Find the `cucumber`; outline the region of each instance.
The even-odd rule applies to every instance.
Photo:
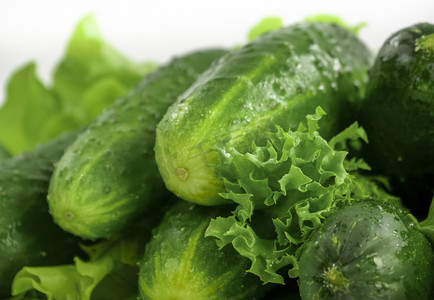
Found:
[[[266,130],[275,130],[276,124],[285,130],[296,129],[306,116],[320,106],[329,114],[320,121],[320,132],[324,138],[329,138],[348,125],[353,107],[363,96],[371,56],[364,44],[351,33],[337,25],[322,23],[301,23],[293,26],[272,31],[261,36],[245,46],[225,56],[202,76],[198,80],[193,87],[171,106],[157,127],[155,152],[157,164],[167,187],[180,198],[205,205],[213,205],[223,203],[224,199],[217,194],[224,191],[222,183],[215,174],[214,166],[218,164],[218,153],[212,149],[218,144],[235,146],[243,154],[250,147],[253,141],[258,144],[264,143]]]
[[[144,255],[140,263],[139,284],[140,299],[168,300],[173,299],[184,300],[240,299],[256,299],[263,291],[259,278],[245,271],[249,265],[249,260],[241,256],[231,247],[219,249],[213,238],[205,238],[204,234],[211,218],[230,213],[227,207],[214,209],[180,201],[167,212],[161,224],[154,230],[151,240],[146,246]]]
[[[171,103],[194,82],[197,76],[215,60],[224,54],[225,50],[214,49],[197,52],[180,57],[149,75],[126,96],[104,111],[76,141],[68,149],[57,165],[50,184],[48,201],[54,221],[65,230],[86,239],[107,238],[130,224],[134,219],[145,211],[152,213],[153,206],[160,205],[159,201],[153,201],[157,194],[166,192],[155,163],[153,151],[156,125]]]
[[[434,131],[433,127],[434,119],[434,24],[420,23],[399,30],[387,39],[379,51],[371,71],[366,93],[366,100],[361,102],[360,115],[359,121],[368,134],[369,142],[363,149],[363,156],[375,172],[391,176],[394,192],[401,196],[405,204],[410,207],[413,213],[417,213],[423,217],[428,209],[433,194],[434,166]]]
[[[434,283],[434,252],[427,238],[415,228],[416,221],[414,217],[387,203],[378,201],[363,201],[344,207],[328,217],[322,225],[318,227],[304,244],[299,264],[300,268],[299,282],[302,299],[361,299],[396,299],[432,299]]]
[[[7,159],[11,157],[10,153],[0,144],[0,161]]]
[[[61,230],[53,221],[49,213],[46,198],[50,177],[54,168],[53,164],[60,158],[66,148],[75,138],[78,133],[68,133],[53,141],[38,147],[34,150],[4,161],[0,162],[0,291],[0,298],[9,296],[11,283],[15,273],[24,266],[36,266],[61,264],[71,262],[74,255],[81,253],[75,237]]]
[[[434,131],[432,125],[434,121],[434,24],[421,23],[400,30],[386,40],[378,54],[371,72],[367,90],[366,100],[362,104],[360,121],[367,132],[370,142],[366,147],[365,156],[374,169],[381,173],[399,176],[419,175],[427,172],[434,173]]]

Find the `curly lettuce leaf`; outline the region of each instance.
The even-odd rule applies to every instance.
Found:
[[[418,224],[418,229],[427,236],[433,246],[434,246],[434,195],[429,209],[429,210],[427,218]]]
[[[348,25],[344,20],[339,17],[333,15],[323,14],[318,14],[320,15],[315,15],[307,17],[303,20],[306,22],[321,22],[325,23],[336,24],[348,30],[353,33],[353,34],[358,35],[361,29],[365,28],[368,24],[365,22],[360,23],[356,25]]]
[[[37,77],[35,63],[29,63],[19,69],[13,74],[8,83],[6,99],[4,104],[0,110],[0,141],[9,152],[13,155],[32,148],[40,141],[40,133],[38,129],[45,121],[49,116],[58,112],[60,108],[58,100],[55,94],[43,85],[43,84]]]
[[[360,169],[370,168],[361,160],[350,160],[346,158],[348,152],[334,148],[345,148],[353,141],[367,138],[362,128],[354,124],[333,138],[329,143],[318,134],[318,122],[325,113],[319,106],[314,115],[307,115],[307,129],[302,125],[295,131],[285,131],[278,127],[276,131],[268,133],[268,142],[262,146],[252,144],[250,152],[240,153],[235,148],[225,145],[216,146],[220,156],[220,163],[216,168],[217,173],[224,183],[226,190],[221,196],[238,204],[232,216],[225,218],[221,217],[211,220],[205,236],[215,236],[219,248],[230,244],[242,255],[250,259],[252,263],[248,272],[258,275],[265,284],[269,282],[283,284],[283,277],[277,272],[284,267],[289,267],[289,277],[297,277],[299,272],[298,265],[298,251],[311,232],[330,214],[341,204],[356,200],[373,198],[394,201],[398,199],[389,195],[379,187],[377,181],[356,173]]]
[[[0,143],[13,155],[34,148],[37,144],[45,142],[57,136],[64,131],[68,131],[88,125],[106,107],[110,105],[118,98],[123,96],[147,74],[157,68],[155,63],[134,63],[117,51],[102,39],[93,15],[88,15],[79,22],[68,44],[64,55],[55,70],[52,80],[53,86],[46,86],[36,77],[36,63],[28,63],[14,73],[8,83],[5,102],[0,109]]]
[[[74,259],[74,265],[70,265],[43,267],[25,267],[16,274],[12,286],[12,295],[17,296],[26,294],[35,290],[45,295],[49,299],[61,300],[78,299],[82,300],[91,299],[134,299],[137,297],[137,276],[138,268],[137,263],[141,257],[143,251],[136,240],[126,240],[117,241],[108,241],[92,246],[83,248],[91,258],[86,261],[78,257]]]
[[[83,122],[87,123],[91,121],[109,104],[113,103],[116,98],[122,96],[136,84],[143,76],[156,68],[154,63],[137,64],[132,62],[104,41],[98,28],[94,15],[90,14],[84,17],[78,24],[72,36],[66,49],[65,54],[55,71],[53,89],[60,97],[62,105],[64,111],[71,114]],[[92,110],[83,113],[83,109],[87,106],[92,106]],[[85,96],[90,93],[93,97]]]
[[[7,300],[46,300],[46,297],[44,295],[35,293],[34,295],[21,295],[13,297],[8,298]]]
[[[283,22],[281,18],[279,17],[267,17],[263,19],[257,24],[249,30],[248,35],[248,40],[251,41],[264,34],[270,31],[281,28],[283,26]]]
[[[152,230],[160,221],[164,213],[171,204],[172,199],[168,204],[150,214],[146,214],[125,231],[112,238],[90,246],[81,246],[89,258],[85,260],[79,257],[74,257],[74,264],[69,265],[40,267],[23,267],[16,275],[12,284],[12,295],[17,299],[25,299],[36,294],[43,295],[43,299],[62,300],[116,300],[120,299],[135,300],[138,295],[138,264],[144,252],[145,246],[151,237]]]

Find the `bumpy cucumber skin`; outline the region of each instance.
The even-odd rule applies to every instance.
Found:
[[[360,122],[367,132],[369,139],[369,144],[365,146],[363,155],[374,170],[397,178],[409,176],[418,176],[425,173],[434,174],[434,132],[433,128],[434,118],[434,36],[431,37],[433,48],[424,50],[419,48],[420,38],[434,33],[434,24],[420,23],[413,26],[402,29],[391,36],[383,45],[379,52],[371,71],[366,93],[366,100],[362,104]]]
[[[0,161],[7,159],[11,157],[10,153],[0,144]]]
[[[320,23],[302,23],[296,25],[267,33],[241,48],[226,55],[202,76],[190,90],[173,105],[169,109],[157,127],[155,152],[158,166],[167,187],[179,197],[186,200],[206,205],[219,204],[224,200],[216,195],[222,191],[222,184],[216,177],[212,167],[218,160],[216,152],[211,149],[218,143],[234,143],[241,151],[251,146],[251,141],[261,143],[265,137],[264,130],[275,130],[274,126],[278,125],[286,130],[297,128],[300,122],[304,122],[306,114],[314,113],[315,109],[319,104],[329,115],[320,121],[321,133],[327,140],[352,119],[353,106],[363,98],[371,56],[364,44],[349,32],[337,25]]]
[[[46,199],[50,177],[54,168],[54,164],[61,156],[66,148],[75,138],[78,133],[68,133],[53,141],[43,145],[30,152],[21,154],[11,159],[0,162],[0,298],[10,296],[10,289],[13,277],[23,266],[44,266],[71,263],[72,257],[80,253],[77,241],[75,237],[61,230],[53,221],[48,211],[48,206]]]
[[[367,87],[366,100],[362,102],[359,119],[361,124],[365,129],[369,138],[369,143],[363,147],[362,155],[372,167],[373,171],[390,176],[393,192],[402,198],[405,205],[410,208],[413,214],[421,219],[425,218],[432,198],[434,194],[434,131],[433,127],[434,119],[434,24],[420,23],[400,30],[387,39],[380,50],[370,73],[370,77]],[[421,42],[430,35],[431,46],[422,47]]]
[[[149,75],[125,97],[119,100],[111,107],[105,110],[71,146],[57,165],[49,189],[49,201],[50,211],[55,221],[65,230],[86,239],[106,238],[124,228],[145,210],[152,212],[153,206],[160,204],[153,200],[157,198],[157,194],[165,191],[154,160],[153,150],[156,125],[171,103],[192,84],[198,75],[202,72],[216,59],[224,54],[225,50],[214,49],[197,52],[174,59],[171,63]]]
[[[300,273],[299,282],[302,299],[361,299],[414,299],[432,299],[434,283],[434,252],[429,242],[424,235],[417,230],[414,223],[415,219],[405,214],[399,209],[383,202],[372,202],[368,201],[346,206],[327,218],[323,224],[311,235],[304,245],[300,261]]]
[[[139,285],[140,299],[168,300],[173,299],[184,300],[243,299],[258,299],[264,291],[260,281],[255,275],[246,272],[249,266],[249,260],[239,255],[231,246],[219,250],[214,239],[209,237],[205,238],[204,234],[211,218],[231,213],[227,207],[217,209],[200,206],[182,201],[173,206],[166,214],[161,223],[154,231],[150,242],[146,245],[145,252],[140,264]]]

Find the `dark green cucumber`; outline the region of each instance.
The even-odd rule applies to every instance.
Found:
[[[360,122],[368,134],[369,142],[363,149],[363,156],[377,173],[384,174],[391,177],[393,192],[399,195],[416,216],[422,218],[426,216],[431,199],[434,194],[434,59],[434,24],[420,23],[415,25],[401,29],[386,40],[379,52],[371,71],[366,94],[366,100],[362,102],[360,117]]]
[[[0,161],[7,159],[11,157],[10,153],[0,144]]]
[[[232,247],[218,248],[213,238],[205,238],[204,234],[211,218],[230,213],[227,207],[216,209],[200,206],[182,201],[173,206],[166,214],[162,222],[154,231],[150,242],[146,245],[145,252],[140,264],[139,285],[140,299],[166,300],[173,299],[181,300],[246,299],[257,299],[263,290],[260,280],[254,275],[246,272],[249,266],[249,260],[239,255]]]
[[[226,51],[214,49],[201,51],[177,58],[167,65],[149,75],[125,97],[119,100],[112,106],[104,111],[76,141],[71,145],[57,165],[50,186],[48,199],[51,213],[54,219],[64,230],[87,239],[105,238],[124,228],[146,210],[152,213],[152,207],[160,204],[153,201],[158,193],[166,192],[155,163],[153,151],[156,125],[171,103],[193,83],[197,76],[207,68],[216,59],[223,55]]]
[[[434,251],[426,237],[416,229],[416,222],[415,218],[396,207],[384,202],[365,201],[341,208],[327,219],[309,238],[304,244],[299,264],[300,268],[299,282],[302,299],[361,299],[390,299],[395,300],[403,299],[432,300],[434,283]]]
[[[397,176],[417,176],[424,173],[434,173],[434,62],[434,24],[422,23],[400,30],[386,40],[379,52],[371,72],[367,90],[366,101],[363,102],[362,113],[360,122],[367,132],[369,139],[364,155],[373,168],[382,173]]]
[[[10,286],[15,273],[24,266],[45,266],[72,262],[72,257],[80,253],[75,237],[61,230],[53,221],[48,211],[48,206],[46,199],[50,178],[54,168],[53,164],[60,158],[66,148],[76,137],[76,133],[66,134],[51,142],[38,147],[34,150],[4,161],[0,162],[0,298],[10,296]]]
[[[218,204],[225,201],[217,194],[223,191],[223,184],[216,176],[213,166],[218,163],[218,154],[213,149],[217,143],[232,145],[242,152],[250,147],[252,142],[264,143],[266,130],[275,130],[275,124],[286,130],[298,128],[300,122],[304,122],[306,114],[314,112],[317,106],[321,106],[329,116],[320,121],[321,134],[328,139],[343,128],[351,117],[350,108],[364,96],[364,89],[367,78],[367,70],[370,64],[370,53],[362,42],[349,32],[337,25],[322,23],[302,23],[270,32],[259,37],[249,44],[225,56],[202,76],[191,89],[172,105],[157,127],[155,152],[158,166],[167,187],[178,196],[186,200],[206,205]]]

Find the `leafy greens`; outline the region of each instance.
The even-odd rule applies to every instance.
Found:
[[[36,290],[47,296],[48,300],[54,299],[59,300],[79,299],[83,300],[88,299],[99,299],[124,299],[129,296],[134,300],[137,296],[137,292],[136,275],[138,271],[137,262],[140,258],[142,254],[135,241],[127,240],[122,240],[117,243],[110,241],[106,242],[90,247],[83,247],[90,257],[89,261],[85,261],[78,257],[74,259],[75,265],[68,265],[49,267],[25,267],[16,274],[12,287],[12,295],[22,295],[29,291]],[[94,291],[98,285],[100,293],[104,292],[111,297],[98,298],[98,292]],[[101,283],[103,287],[99,287]]]
[[[248,40],[251,41],[265,33],[266,33],[273,30],[281,28],[283,25],[283,21],[281,18],[277,17],[268,17],[263,19],[257,24],[249,30],[248,35]]]
[[[429,210],[427,218],[418,224],[418,229],[427,236],[433,246],[434,246],[434,198],[433,196]]]
[[[53,85],[49,87],[45,86],[38,78],[36,72],[36,65],[33,61],[18,69],[11,77],[8,84],[4,105],[0,109],[0,143],[13,155],[34,148],[37,144],[48,141],[63,132],[87,125],[101,112],[103,108],[113,103],[115,99],[124,95],[145,75],[156,68],[155,63],[133,63],[106,43],[102,38],[98,29],[94,15],[90,14],[82,19],[78,24],[67,46],[64,56],[55,69],[53,77]]]
[[[127,231],[120,233],[112,239],[102,241],[90,246],[81,246],[89,258],[85,259],[78,257],[74,257],[74,264],[68,265],[40,267],[24,267],[16,274],[12,286],[13,300],[24,298],[37,292],[43,295],[44,299],[53,300],[90,300],[116,300],[121,299],[130,300],[137,299],[138,289],[137,274],[139,270],[138,263],[142,257],[146,243],[151,237],[151,229],[162,219],[163,209],[151,215],[146,215],[130,227]]]
[[[334,24],[338,25],[348,30],[354,34],[357,35],[359,34],[360,30],[367,26],[367,23],[365,22],[360,23],[356,25],[348,25],[344,20],[339,17],[333,15],[323,14],[318,14],[320,15],[315,15],[307,17],[303,20],[306,22],[320,22]]]
[[[285,132],[279,126],[275,132],[269,132],[266,145],[251,145],[251,152],[241,153],[234,148],[218,146],[216,150],[220,153],[220,163],[216,168],[216,172],[223,181],[227,192],[220,195],[224,198],[230,200],[237,204],[232,216],[225,218],[221,217],[211,220],[205,236],[215,236],[219,248],[231,244],[242,255],[250,259],[252,263],[248,271],[259,276],[264,283],[283,283],[283,278],[278,272],[281,268],[289,266],[289,277],[297,277],[299,273],[298,266],[298,250],[314,228],[318,225],[341,204],[360,199],[381,198],[395,203],[400,200],[388,194],[379,187],[375,178],[368,178],[360,174],[358,170],[370,168],[363,160],[347,159],[347,143],[367,139],[363,129],[354,124],[327,142],[318,133],[318,122],[325,113],[319,106],[314,115],[307,115],[307,128],[301,124],[297,130]]]

